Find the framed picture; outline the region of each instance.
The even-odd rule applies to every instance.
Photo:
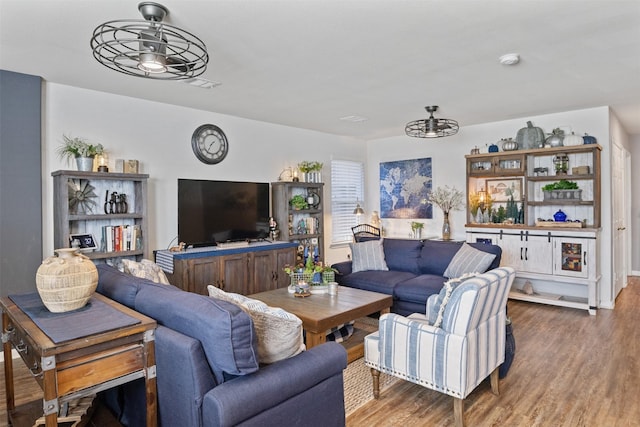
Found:
[[[72,234],[69,236],[69,240],[71,247],[78,247],[81,252],[89,252],[97,249],[96,240],[92,234]]]
[[[510,178],[508,179],[486,179],[487,191],[490,196],[492,201],[497,202],[508,202],[513,195],[513,201],[518,201],[522,200],[522,189],[523,183],[522,178]]]

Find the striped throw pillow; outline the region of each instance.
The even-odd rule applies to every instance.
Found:
[[[352,255],[352,271],[353,273],[361,271],[388,271],[388,267],[385,260],[383,246],[383,239],[378,240],[354,243],[350,243]]]
[[[496,255],[479,250],[465,243],[464,243],[452,259],[444,273],[444,276],[448,278],[456,278],[468,273],[472,273],[476,272],[480,273],[484,273],[493,261]]]

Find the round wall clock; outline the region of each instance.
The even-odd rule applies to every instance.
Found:
[[[219,127],[211,124],[205,124],[198,127],[193,133],[191,142],[193,151],[197,158],[204,163],[209,164],[216,164],[222,161],[226,156],[228,152],[228,142],[225,134]]]

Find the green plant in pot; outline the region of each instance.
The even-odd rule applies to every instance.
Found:
[[[298,164],[298,168],[303,174],[305,182],[321,182],[321,178],[320,173],[322,169],[323,165],[322,163],[315,161],[303,161]]]
[[[542,191],[565,190],[572,190],[577,189],[579,188],[577,183],[572,181],[565,180],[561,180],[556,182],[548,184],[542,187]]]
[[[421,238],[421,234],[424,227],[424,223],[413,221],[410,224],[412,232],[414,238],[419,239]]]
[[[294,195],[289,202],[292,207],[296,210],[301,210],[310,208],[309,207],[308,203],[306,200],[304,196],[300,195]]]
[[[93,158],[104,153],[104,149],[102,144],[94,144],[87,142],[84,138],[74,137],[63,135],[63,144],[58,148],[57,153],[60,159],[64,160],[68,163],[71,163],[72,159],[76,159],[79,170],[91,171],[93,167]],[[90,160],[81,160],[79,159],[92,159]]]

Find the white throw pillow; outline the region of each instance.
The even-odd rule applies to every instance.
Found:
[[[305,350],[303,336],[302,321],[296,316],[280,308],[271,307],[260,301],[238,294],[225,292],[214,286],[209,284],[208,289],[209,296],[236,304],[251,316],[257,336],[259,363],[264,364],[270,364],[296,355]]]
[[[465,274],[478,272],[479,273],[484,273],[494,260],[496,255],[482,251],[464,243],[453,257],[443,275],[448,278],[454,278],[462,276]]]
[[[350,244],[352,255],[352,273],[371,270],[380,271],[388,271],[388,267],[385,260],[383,245],[383,239],[375,240]]]
[[[140,262],[127,259],[123,259],[122,261],[124,265],[124,272],[133,276],[150,280],[156,283],[169,284],[169,282],[164,272],[160,266],[149,260],[144,259]]]
[[[444,312],[452,294],[455,289],[467,280],[480,274],[481,273],[469,273],[460,277],[451,279],[444,283],[444,285],[440,292],[431,312],[426,314],[429,316],[429,320],[432,325],[437,328],[441,327],[443,318]]]

